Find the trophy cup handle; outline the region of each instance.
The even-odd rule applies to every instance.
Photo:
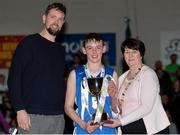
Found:
[[[108,81],[112,81],[116,84],[115,80],[114,79],[111,75],[107,75],[106,78]]]

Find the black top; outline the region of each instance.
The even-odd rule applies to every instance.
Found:
[[[65,88],[64,75],[65,56],[65,52],[64,47],[57,43],[49,41],[38,34],[34,34],[26,37],[21,41],[17,47],[13,58],[11,67],[9,72],[8,85],[10,91],[11,101],[16,111],[24,109],[29,113],[34,114],[55,115],[64,113]]]

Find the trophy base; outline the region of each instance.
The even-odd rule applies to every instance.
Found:
[[[91,126],[96,125],[100,125],[100,123],[96,122],[95,123],[93,122],[90,123]]]
[[[103,124],[113,124],[113,121],[109,120],[105,120],[104,122],[103,120]]]
[[[91,126],[96,125],[111,124],[113,124],[113,121],[109,120],[103,120],[105,121],[101,121],[100,123],[97,122],[93,123],[95,122],[90,123]]]
[[[94,122],[96,123],[92,122],[90,125],[102,125],[106,123],[108,124],[112,124],[114,122],[110,120],[109,119],[107,113],[103,112],[102,114],[101,121],[99,122]],[[95,112],[92,117],[93,117],[93,121],[94,121],[95,117]]]

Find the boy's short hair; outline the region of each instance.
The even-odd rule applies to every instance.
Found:
[[[85,47],[87,43],[91,41],[98,42],[102,42],[103,46],[105,45],[104,42],[103,38],[99,35],[101,34],[94,33],[90,33],[87,35],[86,36],[83,42],[83,47]]]

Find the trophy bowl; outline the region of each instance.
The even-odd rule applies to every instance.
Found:
[[[103,79],[104,78],[88,78],[87,80],[90,93],[98,98],[99,98],[101,90]]]
[[[99,103],[99,99],[101,94],[101,89],[103,81],[103,78],[99,77],[100,78],[87,78],[88,88],[89,86],[89,91],[91,95],[96,97],[97,105],[97,107]],[[101,117],[100,123],[103,123],[103,121],[107,121],[108,120],[108,116],[107,113],[104,112],[104,109]],[[94,121],[96,113],[95,112],[92,116],[93,121]]]

